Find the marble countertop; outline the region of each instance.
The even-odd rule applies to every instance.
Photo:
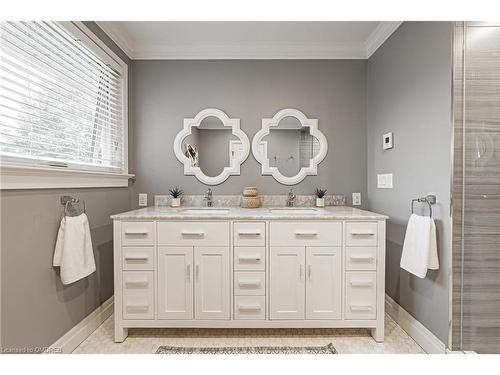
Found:
[[[381,220],[388,219],[388,216],[383,215],[347,206],[331,206],[323,208],[309,207],[264,207],[252,209],[236,207],[228,207],[220,206],[208,208],[199,207],[182,207],[178,208],[162,207],[148,207],[134,210],[110,216],[115,220],[205,220],[209,219],[226,220],[350,220]],[[227,210],[227,211],[207,214],[203,213],[190,213],[185,210],[208,210]],[[272,209],[286,210],[286,212],[273,212]],[[300,212],[305,209],[314,211],[310,213]]]

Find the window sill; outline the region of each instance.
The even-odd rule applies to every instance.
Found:
[[[15,189],[38,189],[61,188],[79,188],[102,187],[127,187],[129,179],[133,178],[134,174],[121,174],[91,171],[64,169],[55,167],[33,166],[29,166],[3,163],[0,167],[0,190]]]

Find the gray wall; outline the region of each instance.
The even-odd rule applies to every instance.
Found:
[[[452,23],[438,22],[405,22],[368,61],[367,84],[368,193],[370,210],[390,215],[387,230],[386,290],[389,295],[444,342],[448,343],[449,297],[449,283],[451,248],[450,202],[451,148],[452,121],[451,111]],[[436,193],[438,202],[433,211],[437,226],[440,271],[430,271],[425,279],[420,279],[400,269],[399,265],[407,220],[410,214],[410,200],[425,195],[430,192]],[[376,178],[378,173],[394,173],[394,189],[376,189]],[[394,132],[394,150],[382,151],[382,134],[390,131]]]
[[[113,295],[113,266],[112,223],[108,216],[130,209],[130,188],[97,188],[95,189],[65,189],[0,191],[1,222],[0,261],[1,295],[1,346],[5,348],[49,346],[62,336],[102,303]],[[72,195],[86,201],[97,268],[97,272],[82,280],[67,286],[61,284],[57,268],[52,267],[52,260],[57,231],[63,209],[59,201],[61,195]],[[117,54],[124,55],[108,38],[103,39]],[[85,23],[96,32],[102,36],[100,29],[93,23]]]
[[[67,189],[27,191],[1,191],[2,207],[1,211],[2,301],[2,344],[4,348],[48,346],[52,344],[96,308],[113,295],[113,260],[112,221],[108,218],[112,214],[125,211],[129,208],[129,188],[108,189]],[[60,196],[65,194],[85,199],[90,224],[97,269],[91,276],[64,287],[60,281],[58,267],[52,267],[52,260],[57,232],[63,208],[59,203]]]
[[[182,128],[183,118],[195,116],[200,110],[209,107],[219,108],[232,117],[241,119],[241,127],[251,139],[260,128],[262,117],[271,117],[281,109],[290,107],[300,109],[309,117],[319,119],[319,127],[328,139],[329,145],[328,155],[319,166],[317,176],[309,176],[294,188],[296,192],[312,194],[315,187],[328,188],[329,193],[347,193],[361,191],[366,198],[366,138],[365,117],[366,61],[360,60],[326,61],[261,60],[205,61],[133,61],[132,84],[134,88],[133,105],[133,145],[131,149],[133,164],[132,170],[137,179],[133,187],[132,206],[137,207],[137,192],[149,193],[151,203],[153,194],[165,194],[170,187],[178,185],[188,194],[203,194],[207,187],[192,176],[184,176],[182,165],[175,157],[173,150],[174,137]],[[288,189],[274,180],[271,176],[261,176],[260,164],[250,155],[242,167],[240,176],[232,176],[222,184],[213,188],[215,194],[240,194],[244,186],[257,186],[262,194],[284,194]]]

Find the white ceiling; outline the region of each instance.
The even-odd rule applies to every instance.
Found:
[[[122,21],[104,22],[96,22],[131,59],[367,59],[397,28],[401,22],[244,22],[162,22]]]

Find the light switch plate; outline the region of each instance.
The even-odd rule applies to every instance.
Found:
[[[147,193],[139,193],[139,198],[138,205],[141,206],[147,206]]]
[[[355,206],[360,206],[361,204],[361,193],[359,192],[354,192],[356,193],[352,193],[352,205]]]
[[[377,188],[384,189],[392,189],[393,187],[393,175],[394,174],[391,173],[387,174],[378,174],[377,177]]]

